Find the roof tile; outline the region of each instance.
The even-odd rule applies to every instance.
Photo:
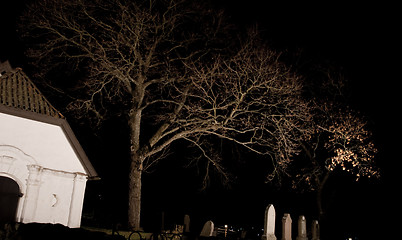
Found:
[[[23,72],[21,68],[17,68],[9,71],[2,75],[0,75],[0,104],[10,107],[12,107],[40,114],[51,116],[57,118],[65,118],[56,108],[54,108],[51,104],[37,88],[24,72]]]

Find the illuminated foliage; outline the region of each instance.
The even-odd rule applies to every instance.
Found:
[[[367,123],[355,114],[350,111],[338,111],[330,121],[328,127],[320,127],[321,130],[327,132],[329,135],[327,141],[324,146],[332,155],[326,162],[326,169],[329,171],[334,171],[337,167],[345,171],[349,172],[355,176],[357,181],[361,176],[374,177],[378,177],[379,175],[378,171],[374,169],[374,157],[377,151],[372,140],[372,136],[371,132],[367,130]]]
[[[314,115],[313,120],[309,125],[312,130],[305,140],[299,143],[302,150],[301,154],[294,161],[292,169],[293,188],[300,191],[306,190],[315,191],[317,194],[317,205],[320,217],[324,216],[324,209],[322,203],[322,192],[329,178],[339,176],[338,172],[343,171],[354,177],[357,182],[362,177],[379,177],[379,172],[376,167],[374,161],[377,150],[373,142],[372,135],[368,128],[368,123],[357,113],[349,109],[343,109],[327,103],[323,103],[311,108]]]

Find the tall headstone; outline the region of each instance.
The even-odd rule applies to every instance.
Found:
[[[311,231],[312,233],[312,240],[320,240],[320,233],[319,224],[318,220],[313,220],[312,225]]]
[[[298,220],[298,235],[296,239],[297,240],[308,240],[307,235],[306,224],[306,220],[305,216],[301,215]]]
[[[163,232],[165,229],[165,213],[166,212],[162,211],[161,216],[161,231]]]
[[[209,237],[213,236],[214,227],[214,223],[213,222],[209,220],[210,221],[207,221],[204,225],[200,234],[200,237]]]
[[[282,240],[292,240],[292,220],[289,213],[285,213],[282,219]]]
[[[186,214],[184,217],[184,232],[186,233],[190,232],[190,216]]]
[[[275,231],[275,221],[276,213],[273,204],[271,204],[267,206],[265,213],[264,229],[264,233],[262,237],[262,240],[276,240]]]

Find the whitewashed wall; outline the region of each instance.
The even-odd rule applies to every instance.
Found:
[[[0,176],[8,177],[14,180],[19,185],[22,196],[19,200],[16,219],[17,221],[26,223],[30,222],[51,223],[59,223],[71,227],[80,227],[81,215],[87,177],[86,173],[82,165],[60,126],[54,125],[0,113]]]
[[[83,167],[60,126],[53,125],[37,121],[27,119],[6,114],[0,112],[0,145],[10,145],[23,150],[35,159],[39,165],[46,168],[70,172],[75,172],[86,173]]]

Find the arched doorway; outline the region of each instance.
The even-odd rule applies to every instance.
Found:
[[[12,179],[7,177],[1,176],[0,177],[0,223],[12,222],[16,222],[16,218],[18,203],[19,199],[21,196],[20,190],[18,184]]]

